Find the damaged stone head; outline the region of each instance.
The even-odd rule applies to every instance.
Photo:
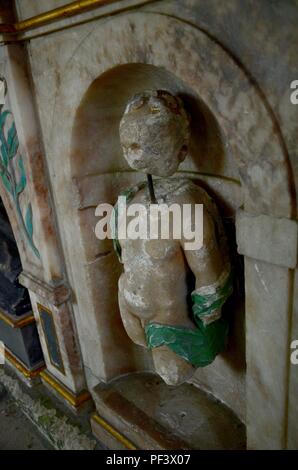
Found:
[[[164,90],[152,90],[135,95],[128,103],[120,123],[120,139],[123,150],[124,156],[130,166],[136,170],[158,176],[168,177],[174,174],[177,170],[179,165],[185,158],[187,154],[190,135],[190,127],[189,116],[185,110],[181,99]]]

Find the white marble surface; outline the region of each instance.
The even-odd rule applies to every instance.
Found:
[[[43,351],[48,368],[52,373],[75,393],[85,388],[85,380],[76,333],[72,317],[71,306],[65,303],[65,299],[57,298],[63,293],[57,286],[64,283],[64,265],[59,244],[59,236],[56,231],[55,222],[49,184],[47,180],[47,171],[43,154],[43,149],[34,102],[34,97],[28,72],[27,54],[22,45],[10,45],[2,49],[1,72],[7,81],[8,87],[7,108],[13,113],[19,141],[18,156],[22,155],[26,174],[26,185],[20,199],[22,212],[25,214],[26,207],[31,203],[33,216],[33,240],[40,254],[40,260],[33,252],[24,236],[20,222],[16,215],[16,208],[12,199],[5,190],[0,180],[0,196],[3,200],[13,229],[21,258],[23,271],[27,273],[32,282],[23,282],[28,288],[39,331]],[[51,365],[43,332],[39,324],[39,317],[36,302],[46,305],[52,311],[65,368],[65,375],[61,373]]]
[[[204,156],[212,153],[212,147],[194,141],[192,159],[186,160],[181,170],[194,172],[199,170],[239,180],[239,172],[243,184],[245,209],[249,211],[271,213],[287,217],[291,212],[286,165],[280,143],[273,131],[273,122],[257,92],[244,73],[223,50],[198,30],[179,21],[157,15],[133,13],[99,21],[43,38],[38,38],[30,43],[31,62],[47,157],[54,193],[59,225],[72,287],[77,296],[74,305],[84,362],[95,377],[107,379],[132,366],[134,353],[127,358],[123,357],[119,343],[105,340],[110,324],[110,302],[105,300],[106,284],[109,278],[105,259],[98,260],[91,271],[85,249],[86,237],[82,234],[89,228],[85,224],[87,220],[73,205],[74,178],[91,177],[95,181],[96,174],[126,170],[113,129],[129,94],[149,84],[162,84],[174,91],[188,95],[191,103],[196,102],[198,95],[205,104],[198,107],[202,110],[206,104],[216,117],[221,131],[218,143],[222,142],[222,153],[209,159]],[[234,401],[229,393],[221,392],[223,382],[210,379],[210,386],[232,406]],[[137,67],[110,70],[115,66],[131,62],[152,64],[160,69]],[[90,178],[89,190],[101,201],[104,187],[95,185]],[[235,389],[243,390],[243,376],[235,379]],[[244,416],[244,400],[240,399],[236,411]],[[269,170],[269,163],[279,170],[273,174]],[[121,364],[111,359],[119,354],[122,359]],[[205,118],[209,124],[212,117],[205,112]],[[116,188],[109,198],[115,200]],[[282,196],[276,201],[276,192]],[[202,138],[208,143],[208,135]],[[221,381],[225,374],[220,372]]]
[[[113,174],[127,171],[114,130],[128,96],[143,87],[160,85],[187,96],[194,116],[203,113],[204,121],[194,118],[194,131],[202,138],[193,140],[191,159],[186,160],[182,170],[194,173],[204,173],[217,181],[217,191],[229,205],[230,215],[243,203],[247,213],[286,218],[293,217],[292,169],[297,166],[296,113],[290,105],[287,79],[291,76],[292,62],[286,54],[289,42],[278,22],[278,9],[266,11],[270,6],[258,2],[256,9],[240,11],[236,0],[219,6],[217,1],[186,0],[157,2],[145,8],[186,19],[188,23],[163,15],[148,13],[130,13],[102,19],[32,40],[29,47],[32,72],[58,222],[70,283],[74,294],[73,304],[83,357],[90,385],[101,379],[108,379],[124,371],[150,367],[149,363],[123,339],[119,345],[118,312],[110,310],[115,304],[115,270],[117,278],[119,268],[113,255],[97,259],[107,248],[92,239],[92,203],[107,197],[114,202],[119,187],[109,185]],[[295,365],[290,371],[290,397],[288,388],[289,338],[295,338],[297,313],[293,307],[292,271],[246,257],[245,283],[246,293],[247,397],[244,397],[245,377],[220,356],[210,368],[201,371],[198,381],[231,406],[242,419],[247,411],[248,441],[249,448],[279,448],[295,446],[298,420],[295,398],[297,391]],[[270,14],[272,43],[267,40],[269,33],[258,18]],[[120,173],[119,186],[135,181],[135,175]],[[31,14],[37,13],[37,4],[31,0],[25,0]],[[59,2],[43,0],[38,7],[57,6]],[[219,40],[219,44],[204,33],[211,21],[213,28],[209,33]],[[128,63],[147,64],[147,68],[140,66],[113,68]],[[240,193],[233,190],[240,180],[242,184]],[[279,55],[282,59],[280,66],[272,59]],[[251,53],[251,44],[260,44]],[[221,179],[232,180],[230,186]],[[294,328],[291,336],[291,320]]]
[[[280,266],[288,267],[294,269],[297,265],[297,222],[293,220],[284,218],[276,218],[265,215],[252,215],[242,210],[238,210],[236,220],[236,225],[238,252],[243,255],[256,259],[264,261]]]

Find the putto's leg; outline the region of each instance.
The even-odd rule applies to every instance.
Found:
[[[182,358],[177,355],[166,346],[161,346],[156,348],[152,349],[153,360],[156,372],[159,374],[168,385],[179,385],[191,378],[195,371],[194,367]]]
[[[145,335],[140,319],[131,313],[127,307],[127,305],[121,290],[119,287],[119,294],[118,294],[120,314],[126,331],[131,340],[140,346],[147,347]]]

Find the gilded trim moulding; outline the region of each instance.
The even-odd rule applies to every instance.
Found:
[[[48,385],[73,407],[77,409],[78,408],[91,399],[91,395],[87,390],[83,390],[79,395],[76,395],[63,385],[54,378],[48,371],[45,370],[40,373],[40,375],[43,381]]]
[[[13,317],[0,310],[0,319],[12,328],[22,328],[30,324],[35,323],[35,318],[31,311],[27,314],[23,315],[19,317],[15,316]]]
[[[5,357],[6,359],[10,364],[14,368],[19,372],[27,379],[33,379],[41,375],[41,373],[45,368],[45,366],[42,366],[34,370],[30,370],[6,347],[5,348]]]

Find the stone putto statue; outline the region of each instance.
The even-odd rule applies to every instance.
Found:
[[[127,208],[134,203],[142,204],[149,209],[154,204],[178,204],[181,208],[188,203],[192,209],[197,204],[203,204],[203,225],[201,246],[197,249],[186,249],[187,241],[183,235],[178,239],[173,236],[174,227],[172,222],[168,239],[157,238],[135,239],[121,239],[117,237],[117,227],[113,225],[115,234],[114,245],[125,270],[119,280],[119,304],[121,317],[127,333],[133,342],[151,350],[155,369],[168,385],[178,385],[189,379],[198,367],[208,366],[225,347],[228,328],[226,319],[221,316],[222,306],[232,291],[231,269],[223,226],[214,202],[202,188],[187,178],[170,178],[187,155],[190,136],[190,120],[181,100],[164,90],[152,90],[135,95],[128,103],[120,123],[120,139],[124,156],[131,168],[149,175],[148,181],[122,193],[126,198]],[[191,227],[194,232],[200,228],[191,217]],[[112,223],[117,212],[116,204]],[[151,175],[158,177],[153,182]]]

